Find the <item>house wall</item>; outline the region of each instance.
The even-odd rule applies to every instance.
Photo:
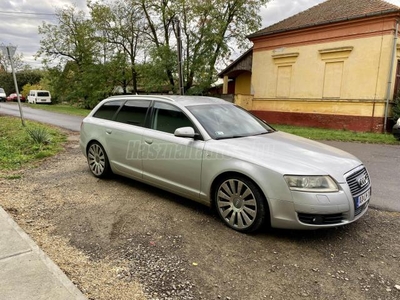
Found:
[[[253,96],[254,95],[244,94],[235,94],[234,101],[235,104],[247,110],[252,110]]]
[[[235,94],[240,94],[249,95],[251,92],[251,73],[249,72],[244,72],[235,78]]]
[[[356,21],[338,25],[331,25],[311,30],[300,31],[290,39],[290,34],[281,34],[277,36],[254,39],[253,68],[252,84],[254,95],[252,110],[258,115],[271,123],[282,123],[367,131],[381,131],[384,118],[387,86],[393,45],[395,24],[392,18],[386,17],[364,21]],[[395,69],[391,81],[395,81]],[[393,94],[393,84],[391,94]]]

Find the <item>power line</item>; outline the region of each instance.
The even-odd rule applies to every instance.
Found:
[[[0,11],[0,14],[14,14],[31,15],[43,15],[54,16],[57,14],[53,13],[43,13],[29,12],[13,11]]]

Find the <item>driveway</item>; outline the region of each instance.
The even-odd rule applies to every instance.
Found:
[[[400,186],[398,182],[400,161],[400,145],[382,145],[342,142],[333,142],[327,141],[326,144],[333,146],[348,152],[354,155],[362,160],[369,170],[373,186],[373,195],[371,201],[371,206],[379,209],[400,212]],[[83,118],[64,114],[54,113],[38,109],[34,109],[23,106],[24,118],[51,124],[74,131],[79,131],[81,122]],[[2,113],[10,115],[19,116],[19,111],[16,103],[2,103],[0,106],[0,114]]]
[[[400,213],[396,213],[370,209],[364,217],[349,225],[325,230],[303,231],[262,229],[254,234],[241,234],[228,228],[207,208],[199,204],[144,184],[117,176],[106,180],[99,180],[90,173],[85,159],[80,152],[77,133],[72,133],[63,152],[46,160],[37,168],[26,170],[23,176],[14,180],[0,179],[0,204],[84,293],[89,299],[104,300],[179,300],[249,300],[272,299],[276,300],[299,299],[400,300]]]

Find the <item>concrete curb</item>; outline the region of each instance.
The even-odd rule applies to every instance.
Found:
[[[36,290],[42,291],[41,285],[46,285],[46,282],[43,282],[41,277],[50,278],[49,283],[46,287],[46,292],[50,293],[47,295],[41,295],[31,299],[55,299],[54,295],[63,295],[67,299],[88,300],[82,293],[71,281],[64,273],[39,247],[19,226],[8,214],[0,205],[0,217],[5,225],[10,227],[1,229],[12,234],[14,239],[4,240],[4,234],[0,236],[0,243],[4,245],[19,239],[22,239],[20,245],[27,245],[28,248],[21,247],[19,251],[17,245],[12,252],[3,256],[0,251],[0,263],[6,263],[9,270],[18,263],[18,267],[16,270],[29,273],[26,277],[30,280],[37,280],[37,282],[27,284],[27,288],[32,286],[39,287]],[[7,284],[7,292],[15,290],[15,295],[22,294],[18,291],[24,290],[24,283],[19,281],[17,286],[11,286],[17,282],[8,278],[0,278],[0,292],[2,289],[3,284]],[[30,270],[20,263],[28,257],[28,261],[33,261],[41,266],[40,270]],[[56,294],[53,294],[51,289],[56,290]],[[23,299],[14,297],[11,299]],[[14,234],[12,231],[16,232],[18,235]],[[22,273],[20,279],[24,277]],[[35,272],[41,272],[37,275]]]

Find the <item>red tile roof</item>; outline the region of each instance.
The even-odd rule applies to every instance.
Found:
[[[249,38],[257,37],[271,34],[279,32],[283,32],[297,29],[311,27],[331,23],[338,22],[365,17],[396,12],[400,12],[400,7],[381,0],[328,0],[311,8],[293,16],[279,22],[250,35]]]

